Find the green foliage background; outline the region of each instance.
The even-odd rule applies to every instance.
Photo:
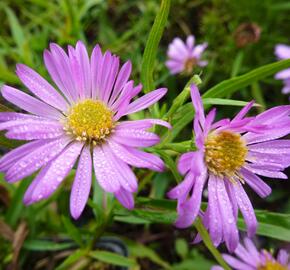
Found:
[[[136,171],[140,183],[136,207],[131,213],[118,205],[110,195],[105,195],[95,182],[89,203],[88,210],[79,222],[71,221],[68,210],[69,192],[74,172],[67,178],[65,184],[50,199],[28,207],[23,206],[22,197],[32,177],[13,185],[7,184],[1,175],[0,184],[0,269],[18,266],[22,269],[89,269],[114,269],[113,265],[127,267],[131,269],[149,269],[208,270],[212,264],[223,263],[220,254],[212,245],[199,222],[194,225],[203,234],[205,245],[192,246],[189,242],[195,229],[176,231],[172,225],[176,217],[175,203],[166,200],[166,191],[182,178],[176,170],[175,162],[181,153],[192,149],[191,135],[191,122],[194,116],[194,112],[189,102],[188,81],[200,83],[206,108],[217,104],[219,111],[218,117],[230,116],[237,111],[237,107],[227,105],[243,106],[245,102],[254,98],[263,107],[256,107],[256,112],[276,105],[289,104],[288,97],[281,94],[282,83],[272,78],[276,72],[290,66],[290,60],[275,63],[274,46],[278,43],[290,44],[290,3],[286,0],[211,0],[166,0],[162,1],[150,0],[89,0],[85,1],[69,0],[50,1],[36,0],[5,0],[0,2],[0,85],[6,83],[24,90],[14,72],[16,62],[25,63],[49,79],[43,64],[42,53],[52,41],[64,46],[83,39],[90,51],[96,43],[121,56],[123,63],[130,58],[133,64],[133,79],[144,84],[144,93],[162,85],[169,89],[166,99],[149,111],[146,116],[159,117],[170,121],[174,127],[172,133],[162,129],[155,130],[163,137],[161,144],[147,150],[159,154],[165,161],[168,169],[165,173],[157,174],[144,170]],[[273,188],[273,194],[263,201],[249,191],[253,203],[258,210],[260,244],[267,248],[277,249],[290,241],[290,217],[289,182],[267,180]],[[198,43],[206,41],[210,44],[205,55],[210,64],[202,70],[196,68],[194,77],[170,76],[165,64],[167,46],[176,35],[184,39],[190,34],[195,34]],[[234,40],[234,33],[239,24],[254,21],[262,30],[260,41],[238,49]],[[103,235],[120,239],[128,246],[129,258],[108,251],[95,248],[96,244]],[[5,140],[2,135],[0,142],[4,152],[16,146],[17,142]],[[2,100],[1,110],[6,110],[9,105]],[[136,120],[146,115],[140,113],[133,116]],[[244,229],[243,221],[239,219],[239,228]],[[102,206],[105,201],[107,206],[105,211]],[[19,255],[16,247],[22,247]]]

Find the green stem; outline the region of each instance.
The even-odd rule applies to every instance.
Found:
[[[222,256],[219,252],[215,247],[212,242],[209,235],[200,218],[198,218],[194,224],[194,225],[199,233],[204,243],[208,249],[220,265],[221,266],[225,269],[223,270],[232,270],[227,264],[224,260]]]
[[[190,85],[193,83],[197,85],[201,84],[202,81],[198,75],[194,75],[187,83],[186,85],[179,95],[175,98],[171,107],[164,117],[164,120],[170,120],[170,119],[174,114],[184,103],[188,98],[190,95]]]

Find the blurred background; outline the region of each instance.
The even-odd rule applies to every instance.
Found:
[[[14,72],[16,63],[23,63],[31,67],[49,80],[42,58],[43,49],[48,48],[50,42],[55,42],[64,47],[68,44],[75,44],[77,40],[84,40],[90,51],[98,42],[104,50],[108,49],[120,56],[123,62],[129,59],[133,62],[133,79],[139,84],[142,57],[148,35],[160,5],[160,1],[152,0],[143,1],[139,0],[58,0],[47,1],[41,0],[1,0],[0,5],[0,86],[5,83],[24,90]],[[290,2],[286,0],[173,0],[166,28],[160,44],[154,70],[156,87],[163,86],[169,89],[167,99],[162,101],[170,106],[172,101],[182,90],[189,78],[183,75],[171,76],[165,65],[167,48],[175,36],[185,40],[188,35],[194,34],[197,43],[208,42],[208,47],[203,57],[210,63],[204,68],[196,68],[193,73],[200,74],[202,81],[201,92],[226,79],[243,74],[255,68],[276,61],[274,50],[276,44],[290,44]],[[70,181],[49,200],[30,207],[24,207],[21,201],[23,193],[28,185],[29,179],[15,185],[7,185],[1,175],[0,188],[0,269],[127,269],[109,265],[104,262],[96,262],[87,268],[81,265],[57,268],[60,263],[71,254],[74,247],[69,230],[77,228],[89,237],[97,224],[89,222],[93,215],[89,209],[80,222],[73,223],[67,214],[69,197]],[[123,239],[121,243],[112,244],[112,239],[103,239],[100,244],[107,249],[126,255],[127,250],[137,260],[138,266],[129,269],[154,269],[207,270],[215,262],[203,245],[192,246],[188,241],[192,234],[191,230],[177,231],[170,225],[130,224],[119,222],[110,225],[107,233]],[[237,92],[231,98],[247,101],[254,99],[263,106],[255,112],[271,107],[289,103],[289,96],[281,94],[282,82],[272,76]],[[265,209],[275,212],[290,213],[289,181],[281,180],[270,181],[273,192],[265,201],[248,191],[256,209]],[[170,172],[154,175],[142,185],[144,189],[139,194],[163,199],[167,190],[175,182]],[[269,248],[287,247],[286,243],[260,237],[257,241],[261,246]],[[237,107],[219,107],[219,118],[237,113]],[[177,140],[189,139],[192,132],[189,124]],[[2,136],[0,141],[4,152],[11,146]],[[20,248],[26,238],[31,239],[42,239],[43,242],[27,241],[20,253]],[[68,239],[53,245],[52,240]],[[11,107],[2,99],[0,103]]]

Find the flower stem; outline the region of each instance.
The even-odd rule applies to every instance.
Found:
[[[224,260],[222,256],[219,252],[215,247],[212,242],[209,235],[200,218],[198,218],[194,224],[194,225],[202,238],[204,243],[208,249],[220,265],[221,266],[225,269],[223,270],[232,270],[227,264]]]

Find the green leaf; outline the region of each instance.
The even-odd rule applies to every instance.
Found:
[[[82,237],[80,232],[72,223],[68,217],[64,216],[62,216],[62,221],[66,230],[71,238],[79,245],[82,246],[83,242],[82,241]]]
[[[129,249],[131,256],[139,258],[147,258],[151,260],[153,262],[161,266],[163,270],[164,269],[172,269],[172,267],[164,260],[153,250],[139,243],[137,243],[127,239],[123,240],[125,241]]]
[[[220,265],[225,269],[223,270],[231,270],[231,269],[224,260],[222,256],[213,244],[211,240],[210,236],[208,232],[202,223],[201,219],[199,218],[198,217],[194,225],[202,238],[204,243],[208,249],[215,258]]]
[[[290,214],[286,214],[274,213],[266,211],[260,210],[256,210],[255,212],[258,220],[258,227],[257,234],[260,235],[280,240],[289,242],[290,240]],[[238,227],[242,230],[246,230],[246,227],[242,218],[238,218]]]
[[[248,104],[248,102],[236,100],[229,99],[217,98],[203,98],[203,104],[206,105],[219,105],[236,106],[244,106]],[[255,103],[254,106],[260,106],[259,104]]]
[[[69,266],[74,263],[78,261],[87,254],[87,250],[77,250],[74,252],[65,259],[55,270],[60,270],[69,269]]]
[[[175,248],[176,252],[181,258],[185,259],[187,257],[188,253],[188,246],[187,241],[184,240],[186,239],[178,238],[175,243]]]
[[[6,5],[5,9],[8,19],[13,38],[16,44],[19,49],[23,47],[23,45],[25,42],[25,35],[21,26],[15,14],[12,9],[11,9],[7,6]]]
[[[91,257],[98,260],[109,264],[127,267],[132,267],[136,266],[136,263],[134,259],[129,258],[122,256],[118,254],[107,251],[103,251],[100,250],[96,251],[91,251],[89,254]]]
[[[170,6],[170,0],[162,0],[160,9],[155,19],[148,38],[144,52],[142,60],[141,73],[141,81],[143,85],[144,92],[147,93],[154,89],[154,80],[153,78],[154,64],[157,54],[158,46],[162,36],[167,20],[169,12]]]
[[[71,242],[58,243],[45,240],[26,240],[24,243],[23,247],[27,250],[40,251],[54,251],[68,249],[75,246],[75,243]]]
[[[5,219],[8,224],[13,227],[16,226],[17,223],[23,213],[24,206],[23,201],[23,197],[26,190],[30,182],[31,177],[29,177],[25,180],[22,180],[17,187],[15,192],[12,197],[12,201],[10,202],[9,207],[6,213]]]
[[[211,88],[206,92],[204,93],[203,98],[212,98],[217,97],[221,98],[232,94],[236,91],[249,85],[255,82],[286,68],[290,67],[290,59],[287,59],[263,66],[253,70],[243,75],[226,80],[218,84]]]
[[[136,199],[136,205],[135,209],[131,211],[121,208],[115,210],[115,214],[122,217],[123,222],[130,221],[130,217],[137,217],[140,225],[143,219],[144,223],[142,224],[153,223],[158,223],[173,224],[177,218],[176,209],[176,202],[171,200],[162,199],[142,198],[140,197]],[[265,236],[280,240],[286,241],[290,242],[290,215],[288,214],[275,213],[261,210],[255,210],[256,215],[259,225],[257,233],[259,235]],[[244,222],[242,217],[238,217],[238,228],[242,230],[246,230]],[[205,209],[207,204],[203,202],[202,209]]]

